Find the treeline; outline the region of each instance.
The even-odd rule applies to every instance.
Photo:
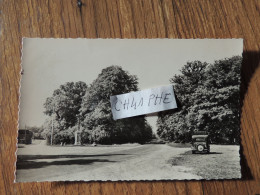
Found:
[[[45,138],[44,129],[41,125],[41,127],[35,126],[26,126],[25,129],[31,131],[33,134],[33,139],[43,139]]]
[[[238,56],[233,57],[216,61],[212,64],[198,61],[189,62],[182,67],[180,71],[181,73],[173,76],[170,80],[174,87],[178,105],[178,109],[160,113],[157,122],[158,129],[157,132],[160,138],[168,141],[183,142],[190,142],[192,133],[195,131],[208,131],[212,143],[235,144],[239,143],[240,133],[240,96],[239,92],[240,84],[240,69],[242,61],[242,57]]]
[[[147,122],[144,116],[140,116],[113,121],[110,103],[110,96],[138,90],[138,80],[135,75],[131,75],[118,66],[111,66],[102,70],[96,79],[88,86],[83,82],[68,82],[60,86],[60,88],[55,90],[52,96],[47,98],[44,104],[45,109],[44,113],[49,116],[44,125],[44,131],[49,141],[50,139],[52,126],[54,127],[53,142],[55,144],[65,143],[70,144],[74,144],[74,131],[80,131],[81,143],[92,143],[94,142],[103,144],[126,143],[133,142],[144,143],[152,138],[152,129]]]

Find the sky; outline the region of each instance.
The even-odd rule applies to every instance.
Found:
[[[210,63],[218,60],[236,55],[242,55],[243,47],[243,39],[80,39],[64,39],[42,38],[23,38],[22,63],[22,68],[24,72],[22,76],[20,92],[19,128],[25,128],[25,126],[41,126],[44,122],[47,116],[43,113],[44,109],[43,105],[47,97],[51,97],[54,90],[67,82],[72,82],[82,81],[89,85],[96,78],[103,68],[113,65],[120,65],[132,75],[137,75],[139,83],[139,90],[170,84],[169,79],[178,74],[181,67],[189,61],[197,60]],[[147,119],[155,132],[157,116],[147,116]]]

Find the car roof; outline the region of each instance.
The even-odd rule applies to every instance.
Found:
[[[208,137],[208,135],[193,135],[192,138],[204,138]]]

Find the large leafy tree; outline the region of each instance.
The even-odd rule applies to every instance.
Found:
[[[194,129],[190,126],[187,125],[185,116],[188,115],[189,107],[194,104],[194,99],[193,95],[197,89],[201,86],[205,77],[205,71],[208,63],[203,63],[199,61],[195,61],[193,62],[189,62],[183,66],[180,70],[181,74],[173,76],[170,80],[174,87],[175,93],[177,97],[178,109],[171,111],[163,112],[159,113],[159,115],[157,123],[158,127],[157,134],[162,138],[166,140],[173,141],[171,140],[180,141],[188,141],[191,133]]]
[[[83,120],[82,124],[84,131],[87,136],[86,140],[93,141],[101,143],[114,143],[137,142],[143,142],[151,138],[152,134],[151,127],[147,123],[144,116],[140,116],[113,121],[110,102],[110,96],[129,92],[138,90],[138,84],[137,77],[128,73],[118,66],[111,66],[102,70],[98,76],[89,87],[85,96],[83,99],[81,110],[81,116]]]
[[[212,64],[207,65],[202,63],[189,63],[191,67],[195,66],[196,67],[200,64],[202,65],[201,71],[197,71],[186,65],[182,68],[180,75],[175,75],[171,80],[175,87],[176,94],[177,94],[180,106],[177,111],[161,113],[158,120],[158,135],[169,140],[181,141],[186,142],[190,140],[192,132],[199,130],[207,131],[210,135],[212,141],[216,143],[237,143],[239,140],[239,97],[240,75],[240,68],[242,60],[241,56],[235,56],[233,57],[216,61]],[[195,74],[191,74],[195,71]]]
[[[55,122],[57,130],[59,131],[67,129],[76,125],[78,121],[82,100],[82,99],[86,92],[87,86],[84,82],[80,81],[78,82],[68,82],[62,85],[57,89],[54,91],[52,96],[47,98],[45,103],[44,104],[45,111],[44,112],[46,115],[54,117]]]
[[[198,129],[203,129],[209,132],[211,136],[211,140],[214,142],[219,143],[223,142],[228,143],[239,143],[239,124],[240,107],[239,98],[240,76],[240,70],[242,59],[239,55],[226,59],[215,61],[215,63],[210,65],[207,70],[204,84],[198,89],[194,95],[195,99],[194,104],[189,108],[189,112],[188,121],[189,122]],[[195,121],[194,125],[191,121]]]

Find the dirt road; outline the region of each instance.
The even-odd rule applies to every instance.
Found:
[[[113,180],[144,180],[193,179],[200,179],[201,177],[192,173],[192,168],[188,168],[180,165],[174,165],[168,160],[174,157],[187,152],[190,148],[176,148],[166,145],[141,145],[135,144],[112,146],[105,146],[89,147],[83,146],[77,147],[73,146],[69,147],[55,147],[47,146],[42,143],[38,143],[30,145],[23,145],[18,151],[17,171],[16,173],[17,177],[16,182],[24,181],[46,181],[69,180]]]

